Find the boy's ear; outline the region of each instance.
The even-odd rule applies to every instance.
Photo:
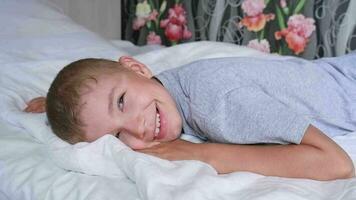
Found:
[[[153,75],[149,68],[147,66],[131,57],[127,56],[123,56],[119,58],[119,62],[122,66],[131,70],[137,73],[138,74],[148,78],[151,78]]]

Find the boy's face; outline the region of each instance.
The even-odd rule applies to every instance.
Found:
[[[166,89],[160,83],[153,79],[151,79],[152,75],[148,68],[141,63],[129,57],[121,57],[118,66],[118,70],[110,70],[106,73],[99,75],[96,82],[89,83],[90,90],[81,97],[81,101],[84,105],[80,114],[81,119],[85,124],[85,136],[88,142],[93,141],[106,134],[111,134],[116,136],[124,143],[133,149],[140,149],[147,148],[160,143],[170,141],[179,137],[182,127],[182,120],[177,109],[174,101]]]

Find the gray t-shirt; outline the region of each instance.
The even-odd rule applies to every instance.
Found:
[[[346,134],[356,130],[356,54],[334,58],[330,58],[311,61],[291,57],[282,60],[274,59],[238,57],[201,60],[176,68],[161,73],[156,76],[162,83],[176,101],[178,109],[183,119],[183,132],[203,139],[215,142],[243,144],[262,143],[300,143],[307,127],[312,124],[321,130],[330,137]]]

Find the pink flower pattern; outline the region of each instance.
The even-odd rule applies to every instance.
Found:
[[[285,37],[285,39],[289,49],[290,49],[297,55],[304,51],[305,48],[309,40],[309,38],[315,29],[314,20],[315,19],[310,18],[306,18],[302,15],[298,14],[290,17],[288,21],[288,26],[287,28],[282,30],[275,33],[275,37],[278,41],[284,37]]]
[[[148,24],[148,22],[152,21],[155,23],[159,23],[157,27],[164,29],[164,35],[172,44],[176,44],[181,40],[186,40],[191,38],[192,34],[189,30],[187,26],[186,12],[182,4],[176,3],[173,7],[168,10],[168,15],[166,19],[160,20],[160,15],[164,12],[164,8],[157,11],[154,7],[147,17],[142,17],[136,16],[133,22],[132,26],[133,30],[138,30],[146,25],[149,29],[149,33],[146,38],[147,44],[161,44],[162,42],[161,36],[156,33],[159,31],[152,31],[151,24]],[[161,6],[165,3],[164,1]],[[165,8],[165,6],[162,7]]]
[[[279,53],[285,53],[285,49],[282,44],[285,42],[290,50],[297,55],[304,51],[306,47],[310,37],[315,29],[314,19],[305,17],[305,16],[298,13],[304,5],[305,1],[297,0],[295,7],[288,7],[286,0],[279,0],[275,7],[278,12],[276,12],[278,19],[278,24],[281,30],[274,33],[275,39],[281,41],[277,44],[277,48],[279,48]],[[267,14],[263,13],[263,10],[267,7],[266,3],[271,1],[259,0],[244,0],[241,7],[245,15],[237,24],[239,28],[245,27],[249,31],[256,32],[258,40],[251,40],[248,44],[248,46],[265,52],[270,52],[270,47],[268,41],[263,39],[265,32],[265,27],[268,21],[274,20],[275,17],[273,13]],[[294,9],[293,11],[294,15],[290,15],[289,9]],[[287,24],[283,21],[288,18]],[[282,41],[283,37],[286,41]]]
[[[287,3],[286,0],[280,0],[280,4],[281,8],[286,8],[287,7]]]
[[[155,8],[150,14],[148,17],[148,20],[154,21],[157,20],[157,16],[160,14],[158,12]]]
[[[147,40],[147,44],[150,45],[161,45],[162,41],[161,42],[161,37],[154,32],[152,31],[150,32],[149,33],[146,39]]]
[[[170,40],[172,42],[177,42],[182,38],[183,32],[182,26],[180,26],[176,24],[172,23],[168,23],[166,27],[165,28],[165,34],[168,40]]]
[[[259,39],[253,39],[255,40],[250,40],[247,46],[254,49],[261,51],[261,52],[270,53],[270,46],[269,42],[265,39],[264,39],[260,41],[257,40]]]
[[[134,19],[133,24],[133,30],[138,30],[145,25],[146,21],[144,18],[138,17]]]
[[[152,5],[146,1],[139,3],[141,7],[136,9],[136,17],[133,22],[132,26],[133,30],[138,30],[146,26],[149,32],[146,38],[147,44],[162,44],[162,39],[170,41],[173,45],[178,43],[182,40],[188,40],[193,36],[192,32],[188,29],[186,11],[184,8],[182,3],[176,3],[165,12],[167,3],[168,1],[164,0],[161,4],[158,10]],[[274,33],[275,39],[282,41],[273,46],[273,48],[279,48],[279,53],[284,53],[282,52],[287,49],[280,45],[285,42],[290,50],[297,55],[304,51],[310,37],[315,30],[314,19],[305,17],[304,15],[298,14],[304,5],[305,1],[297,0],[296,5],[287,5],[287,0],[277,0],[272,7],[276,8],[277,10],[276,14],[278,18],[278,23],[280,30]],[[247,46],[267,53],[272,51],[268,40],[264,39],[266,34],[270,34],[265,29],[269,21],[274,21],[275,17],[275,13],[265,13],[263,12],[270,2],[274,2],[267,0],[244,0],[241,5],[241,8],[245,15],[240,21],[236,23],[239,28],[246,27],[247,31],[252,31],[256,33],[256,39],[249,41]],[[161,17],[166,12],[167,13],[166,18],[162,19]],[[145,13],[144,16],[138,15],[137,13]],[[289,13],[297,13],[291,16]],[[287,24],[283,21],[288,19]],[[158,29],[163,29],[163,31],[159,31]]]
[[[265,28],[267,22],[274,19],[274,14],[265,14],[264,15],[263,10],[266,6],[264,0],[245,0],[242,4],[241,9],[242,7],[242,9],[246,15],[241,21],[240,20],[239,26],[244,26],[250,31],[256,32],[260,31]]]
[[[264,0],[246,0],[242,3],[241,7],[243,10],[247,15],[248,16],[255,16],[262,13],[264,8],[266,7]]]
[[[310,18],[306,18],[306,17],[300,14],[298,14],[290,17],[288,21],[288,30],[291,32],[293,32],[305,38],[306,38],[310,37],[312,33],[315,29],[315,27],[314,23],[315,23],[314,19]]]
[[[192,37],[192,33],[191,33],[186,25],[184,25],[183,28],[183,39],[186,40],[191,38]]]
[[[165,29],[165,35],[170,42],[175,43],[183,39],[187,39],[191,38],[192,34],[188,29],[186,25],[187,21],[186,17],[186,13],[182,5],[183,4],[175,4],[175,6],[174,7],[169,9],[168,12],[168,17],[160,22],[160,27],[164,29]]]

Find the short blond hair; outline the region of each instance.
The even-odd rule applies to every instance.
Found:
[[[85,125],[80,118],[81,107],[80,100],[82,94],[82,90],[87,84],[88,80],[93,80],[97,83],[97,77],[106,69],[111,68],[109,69],[117,68],[118,62],[106,59],[89,58],[83,59],[71,63],[66,66],[57,74],[48,91],[46,102],[46,109],[48,120],[52,130],[57,136],[71,144],[76,144],[74,143],[85,141],[85,134],[83,128]]]

